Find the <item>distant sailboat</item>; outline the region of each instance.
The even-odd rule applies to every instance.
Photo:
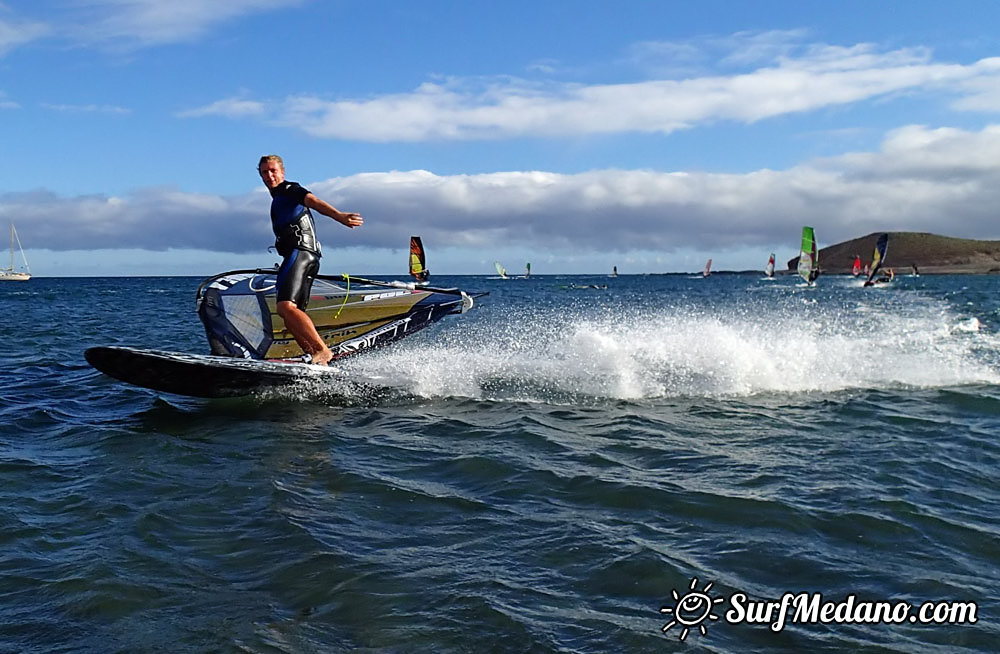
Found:
[[[507,279],[507,274],[505,269],[498,260],[493,263],[497,272],[501,279]]]
[[[859,255],[856,255],[854,263],[852,269],[852,275],[856,277],[860,275],[862,271],[861,259]]]
[[[711,274],[711,270],[712,260],[713,259],[709,258],[706,263],[705,267],[703,271],[703,277],[707,277]]]
[[[611,276],[614,277],[618,277],[618,275],[617,266],[613,266],[613,271]]]
[[[797,269],[798,274],[810,285],[814,284],[819,272],[818,255],[818,251],[813,227],[803,226],[800,252],[800,256]]]
[[[526,262],[526,267],[524,277],[528,279],[531,275],[531,265],[529,261],[527,264]]]
[[[411,274],[419,284],[426,284],[429,279],[429,271],[426,267],[426,256],[419,236],[411,236],[410,243],[409,269]]]
[[[6,268],[0,268],[0,281],[28,281],[31,277],[29,267],[14,226],[11,223],[10,267]],[[24,270],[22,271],[14,269],[15,256],[14,251],[15,241],[22,258]]]
[[[765,275],[769,278],[773,278],[774,274],[775,262],[775,254],[772,252],[770,255],[767,263],[764,270]]]
[[[911,264],[911,277],[919,277],[919,271],[916,265],[915,264]]]
[[[874,249],[872,261],[867,278],[864,284],[867,287],[879,282],[884,282],[891,281],[893,275],[891,274],[885,278],[875,279],[876,274],[884,263],[887,251],[888,238],[888,234],[882,234],[879,238]]]

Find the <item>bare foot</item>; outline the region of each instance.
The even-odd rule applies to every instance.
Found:
[[[332,351],[328,348],[324,348],[322,351],[311,355],[311,364],[317,365],[328,366],[333,357],[332,356]]]

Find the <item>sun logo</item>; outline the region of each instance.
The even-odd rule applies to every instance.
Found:
[[[684,641],[693,627],[697,627],[703,637],[707,633],[707,629],[703,623],[707,620],[718,620],[720,616],[714,615],[712,611],[713,606],[724,601],[724,597],[712,598],[707,594],[715,582],[708,583],[701,592],[696,589],[698,580],[695,576],[691,581],[688,592],[682,596],[673,588],[672,595],[675,601],[674,606],[663,606],[660,610],[660,614],[673,615],[673,619],[660,629],[665,633],[676,625],[682,625],[679,640]]]

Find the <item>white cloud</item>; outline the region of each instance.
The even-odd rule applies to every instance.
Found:
[[[961,86],[962,94],[952,105],[955,110],[963,111],[1000,112],[1000,86],[997,82],[997,78],[1000,74],[1000,58],[983,59],[978,65],[985,70],[992,70],[993,74],[972,77],[964,82]]]
[[[41,107],[54,111],[70,113],[99,113],[123,115],[132,113],[130,109],[114,105],[106,105],[88,104],[84,105],[72,104],[63,104],[41,103]]]
[[[0,196],[0,210],[17,216],[18,229],[26,246],[62,250],[117,248],[142,248],[152,250],[175,248],[203,248],[207,246],[226,251],[248,251],[267,241],[270,230],[266,220],[268,202],[264,193],[235,198],[183,192],[175,189],[146,188],[123,197],[95,195],[64,197],[45,191],[14,193]]]
[[[849,154],[781,171],[761,170],[746,174],[673,173],[644,170],[603,170],[571,175],[537,171],[441,176],[425,171],[370,173],[306,184],[312,191],[341,209],[361,211],[366,226],[347,235],[340,226],[319,217],[319,232],[328,250],[347,244],[369,248],[398,248],[411,233],[419,233],[438,248],[466,248],[487,254],[499,247],[533,250],[557,257],[579,256],[580,252],[627,252],[722,251],[795,243],[804,220],[815,227],[821,241],[828,244],[877,231],[916,230],[969,238],[1000,239],[994,208],[1000,204],[1000,124],[976,132],[911,126],[888,133],[879,152]],[[41,192],[0,196],[0,215],[17,215],[22,241],[56,250],[103,248],[192,249],[263,253],[272,240],[267,215],[268,195],[262,190],[232,197],[187,193],[173,189],[144,189],[121,198],[94,196],[64,198]]]
[[[6,94],[0,90],[0,110],[5,109],[19,109],[20,105],[17,103],[6,98]]]
[[[21,20],[6,20],[0,19],[0,56],[4,55],[12,49],[39,39],[51,33],[51,28],[42,22]]]
[[[850,47],[812,46],[797,56],[782,54],[773,64],[742,73],[612,84],[529,83],[523,80],[450,80],[439,83],[426,83],[411,92],[358,99],[329,100],[312,95],[293,96],[278,102],[224,100],[186,114],[248,115],[254,112],[274,116],[273,122],[319,137],[378,142],[572,136],[631,132],[664,133],[719,121],[752,122],[773,117],[891,96],[903,92],[948,92],[958,97],[953,106],[959,109],[992,108],[1000,99],[1000,64],[997,59],[985,59],[968,65],[933,62],[929,52],[918,47],[879,53],[873,46],[863,44]],[[758,58],[780,48],[770,43],[745,57]]]
[[[176,113],[178,117],[184,118],[210,116],[222,116],[230,118],[252,117],[263,114],[266,108],[264,103],[236,98],[229,98],[217,101],[205,106]]]
[[[301,4],[305,0],[227,0],[223,2],[206,2],[202,0],[172,0],[168,2],[161,0],[89,0],[84,4],[76,5],[68,31],[78,40],[85,43],[111,44],[116,47],[131,47],[148,46],[187,41],[200,37],[220,23],[248,14],[271,11],[283,7]]]
[[[677,40],[643,41],[628,47],[626,61],[640,69],[650,71],[655,74],[676,77],[704,76],[708,70],[727,69],[741,69],[751,66],[770,65],[797,52],[804,52],[803,42],[807,35],[805,29],[756,32],[746,31],[724,36],[703,36],[696,38]]]
[[[742,66],[756,65],[792,57],[795,52],[802,49],[802,45],[807,35],[807,31],[803,29],[793,30],[773,30],[761,32],[747,31],[739,32],[729,36],[710,39],[706,44],[722,51],[721,59],[724,64]]]
[[[16,47],[47,37],[58,37],[65,41],[120,50],[192,41],[203,36],[223,23],[251,14],[268,12],[302,4],[307,0],[227,0],[223,2],[207,2],[200,0],[79,0],[44,8],[46,22],[25,19],[7,18],[12,12],[0,4],[0,42],[0,57]],[[36,13],[42,10],[32,8]]]

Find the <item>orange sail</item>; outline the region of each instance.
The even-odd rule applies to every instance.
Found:
[[[411,236],[410,245],[410,261],[409,266],[410,274],[415,278],[417,282],[423,283],[429,280],[429,272],[426,267],[426,260],[424,251],[421,240],[419,236]]]

